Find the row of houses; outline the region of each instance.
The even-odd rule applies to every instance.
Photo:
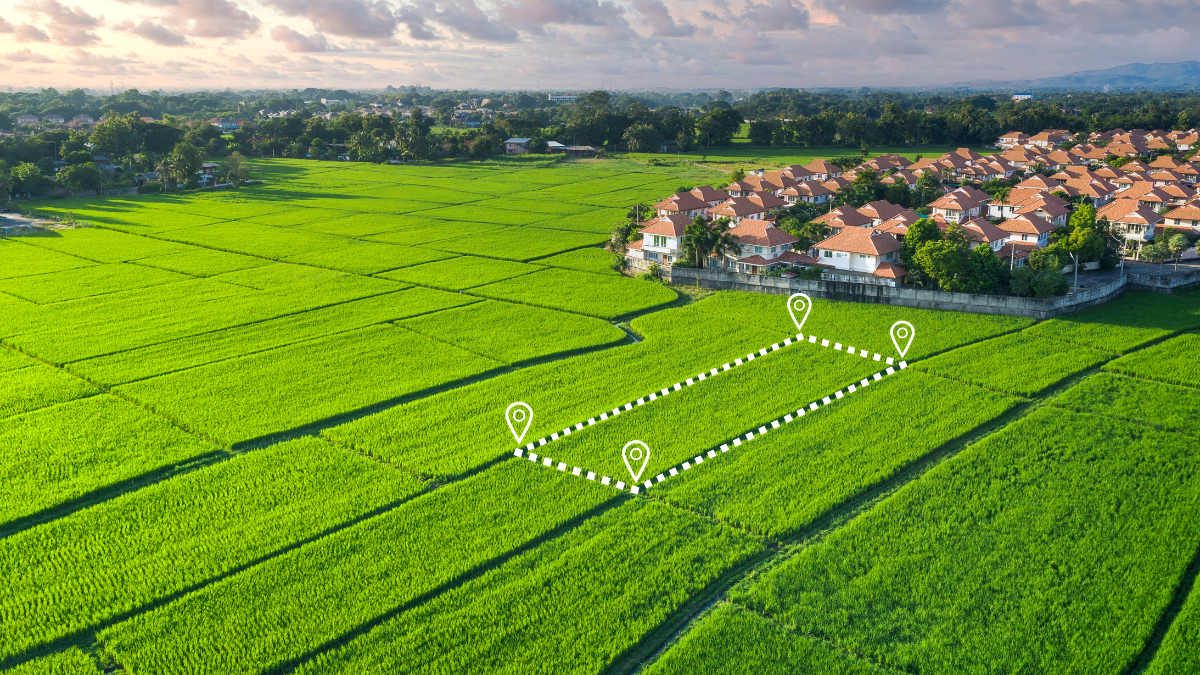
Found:
[[[1112,154],[1123,156],[1132,149],[1136,149],[1140,156],[1146,156],[1154,152],[1191,151],[1200,141],[1200,129],[1177,130],[1169,131],[1159,129],[1148,131],[1142,129],[1126,130],[1119,128],[1103,132],[1092,132],[1087,137],[1085,145],[1091,148],[1103,148],[1113,150]],[[1009,132],[1001,136],[996,143],[997,147],[1007,150],[1019,146],[1031,145],[1047,149],[1056,148],[1065,144],[1074,138],[1070,131],[1059,129],[1047,129],[1037,134],[1029,135],[1017,131]]]
[[[1052,232],[1068,223],[1072,201],[1093,203],[1099,217],[1107,218],[1112,232],[1124,240],[1126,254],[1134,256],[1165,229],[1177,228],[1200,236],[1200,200],[1194,187],[1200,174],[1198,167],[1166,155],[1148,163],[1137,159],[1120,168],[1070,160],[1048,176],[1039,171],[1052,166],[1043,158],[1057,151],[1030,142],[987,157],[966,149],[915,162],[892,154],[874,158],[846,172],[824,159],[771,171],[757,170],[719,190],[706,185],[670,196],[654,205],[654,217],[641,223],[642,240],[628,243],[627,258],[643,266],[653,263],[668,266],[680,258],[686,227],[698,216],[710,222],[727,216],[738,249],[703,261],[705,268],[760,274],[773,268],[822,267],[826,278],[896,286],[906,276],[898,255],[910,225],[927,216],[942,229],[959,226],[973,247],[987,246],[1014,268],[1025,264],[1033,250],[1049,245]],[[824,205],[864,170],[886,173],[885,182],[903,182],[913,189],[924,171],[963,182],[959,187],[943,186],[941,196],[929,204],[930,216],[884,201],[834,208],[817,218],[833,234],[804,251],[793,249],[799,239],[775,226],[779,212],[801,201]],[[1013,187],[991,196],[969,184],[980,169],[996,177],[1027,176]],[[1045,142],[1057,141],[1060,135],[1049,135]]]

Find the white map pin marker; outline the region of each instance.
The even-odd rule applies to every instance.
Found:
[[[892,340],[901,358],[904,358],[915,336],[915,329],[912,324],[906,321],[898,321],[891,326],[890,332]],[[901,348],[901,343],[905,344]]]
[[[511,431],[519,444],[521,442],[530,427],[533,415],[533,411],[529,405],[523,402],[514,402],[508,406],[505,412],[506,420]],[[521,426],[521,430],[518,434],[517,428]]]
[[[646,444],[638,440],[634,440],[626,444],[622,451],[623,459],[628,470],[633,478],[634,482],[638,481],[648,462],[649,456],[649,450]],[[635,472],[633,467],[637,465],[640,461],[640,468]]]
[[[788,302],[788,310],[799,332],[806,321],[812,306],[812,301],[805,293],[797,293],[789,297]],[[803,312],[802,316],[798,319],[797,316],[798,312]]]

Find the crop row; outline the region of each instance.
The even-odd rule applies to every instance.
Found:
[[[1111,358],[1111,353],[1043,338],[1031,337],[1025,331],[975,343],[914,364],[914,368],[946,377],[1018,395],[1031,396],[1073,375],[1100,364]]]
[[[469,304],[477,299],[425,288],[409,288],[402,290],[288,315],[255,323],[205,332],[71,363],[69,369],[93,380],[113,385],[121,384],[317,338],[339,332]]]
[[[7,523],[65,503],[94,491],[149,472],[215,452],[215,447],[200,441],[130,403],[108,395],[100,395],[68,402],[8,418],[0,426],[0,483],[6,487],[0,495],[0,523]]]
[[[572,249],[598,245],[608,240],[610,235],[603,233],[554,229],[544,229],[535,226],[513,227],[490,227],[485,229],[478,225],[473,225],[475,229],[463,237],[450,240],[442,239],[425,244],[426,247],[454,253],[479,255],[521,261],[527,261]]]
[[[733,529],[659,504],[633,499],[455,589],[387,621],[367,633],[297,669],[302,674],[358,672],[453,674],[578,674],[607,672],[621,656],[727,571],[764,550],[763,543]]]
[[[394,325],[384,324],[349,331],[246,356],[213,363],[116,387],[116,391],[228,446],[300,427],[376,404],[482,374],[503,367],[498,361],[483,357]]]
[[[59,369],[28,359],[30,365],[5,372],[3,376],[3,386],[0,390],[0,419],[10,416],[35,410],[60,403],[99,393],[99,389],[85,381]],[[11,352],[0,347],[3,352]]]
[[[1174,332],[1200,327],[1200,304],[1195,299],[1166,294],[1127,292],[1117,299],[1099,306],[1039,323],[1026,332],[1030,337],[1049,338],[1116,353],[1125,353],[1150,341],[1164,337]]]
[[[821,637],[899,671],[931,674],[998,671],[1104,675],[1123,673],[1140,652],[1200,543],[1200,484],[1195,471],[1193,440],[1135,425],[1043,407],[942,464],[882,503],[763,576],[752,587],[733,593],[733,599],[800,633]]]
[[[0,601],[0,663],[24,651],[103,624],[110,619],[192,587],[419,491],[422,485],[405,473],[309,437],[259,450],[131,492],[0,540],[0,573],[7,589]]]
[[[700,470],[687,471],[653,488],[657,496],[666,501],[775,538],[789,537],[839,506],[891,478],[906,467],[949,442],[1002,415],[1016,405],[1016,399],[944,379],[924,375],[909,370],[873,383],[833,406],[819,410],[719,456]]]
[[[1200,672],[1200,651],[1196,647],[1200,642],[1200,592],[1193,581],[1192,590],[1179,613],[1174,618],[1153,660],[1145,671],[1146,675],[1171,675]]]
[[[48,274],[7,280],[4,285],[4,292],[38,304],[45,304],[90,297],[121,291],[177,282],[188,279],[185,275],[152,267],[126,263],[116,263],[90,266]]]
[[[503,555],[527,545],[620,496],[567,476],[548,472],[524,462],[508,462],[489,471],[420,496],[396,508],[271,559],[158,608],[102,631],[97,638],[103,649],[132,672],[256,673],[279,669],[371,622],[400,610]]]
[[[183,244],[100,228],[86,228],[65,230],[21,238],[20,243],[31,245],[62,253],[66,253],[99,263],[112,263],[125,262],[186,251],[188,247]]]
[[[692,307],[666,310],[641,317],[632,322],[632,328],[646,337],[641,343],[583,355],[535,366],[427,397],[324,431],[325,435],[373,455],[424,474],[443,477],[456,476],[511,452],[517,443],[504,422],[504,410],[513,401],[525,401],[535,411],[526,439],[535,439],[656,391],[784,338],[785,334],[719,321],[694,310],[707,300]]]
[[[367,241],[352,241],[348,245],[335,248],[304,253],[287,258],[287,262],[292,262],[367,275],[449,258],[450,254],[429,249]]]
[[[31,660],[11,669],[5,671],[6,675],[103,675],[104,671],[99,668],[90,656],[77,647],[71,647],[65,650]]]
[[[91,266],[97,263],[80,257],[25,244],[18,240],[0,240],[0,279],[10,279],[40,275]]]
[[[208,277],[235,271],[268,265],[269,261],[260,258],[211,249],[192,247],[183,252],[140,259],[137,264],[176,272],[197,277]]]
[[[541,266],[511,261],[467,256],[461,256],[383,273],[384,278],[438,288],[456,291],[507,279],[542,270]],[[444,256],[451,255],[446,253],[438,253]]]
[[[510,365],[576,350],[615,345],[630,339],[621,329],[602,320],[522,305],[486,300],[471,305],[397,322],[407,329],[430,336],[463,349]]]
[[[1200,438],[1200,395],[1192,388],[1139,379],[1102,371],[1088,378],[1054,398],[1051,403],[1077,412],[1097,414],[1144,424],[1166,431],[1173,431]]]
[[[1110,371],[1132,376],[1195,388],[1200,387],[1200,359],[1196,358],[1200,351],[1200,334],[1190,333],[1175,337],[1149,348],[1132,353],[1106,364],[1105,369]]]
[[[812,638],[792,632],[774,622],[733,603],[722,603],[693,627],[656,662],[644,671],[649,675],[741,675],[748,673],[846,675],[891,675],[889,671],[834,649]]]
[[[639,406],[601,424],[584,428],[537,451],[572,467],[576,466],[634,484],[623,462],[622,447],[636,438],[648,446],[651,454],[639,479],[643,481],[752,430],[758,436],[760,426],[771,422],[879,371],[882,365],[869,359],[802,341],[767,354],[710,380],[674,391],[651,405]]]
[[[490,298],[573,312],[610,320],[633,313],[664,306],[679,298],[676,292],[658,284],[629,278],[556,269],[546,270],[474,288],[472,294]]]

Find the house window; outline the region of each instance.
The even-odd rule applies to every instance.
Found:
[[[824,257],[829,258],[833,257],[831,251],[827,250],[825,251],[824,252]]]
[[[653,246],[666,247],[666,238],[665,236],[653,235]]]
[[[1028,235],[1024,234],[1021,235],[1021,240],[1023,241],[1027,241],[1028,239]]]
[[[761,254],[763,251],[763,247],[759,246],[755,246],[753,251],[757,254]]]
[[[655,252],[646,252],[647,259],[656,261],[659,260],[659,254]]]
[[[864,254],[859,254],[859,258],[865,258],[868,257]]]

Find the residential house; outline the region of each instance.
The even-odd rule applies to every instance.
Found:
[[[795,184],[779,192],[779,196],[791,205],[800,202],[815,204],[823,204],[832,199],[834,192],[817,181],[803,181]]]
[[[627,256],[633,259],[639,259],[654,263],[670,264],[679,257],[682,246],[682,238],[687,227],[693,220],[687,216],[682,214],[671,214],[657,217],[644,223],[639,232],[642,236],[641,240],[627,244]]]
[[[1055,225],[1034,214],[1025,214],[1000,222],[995,226],[1007,233],[1007,241],[1038,247],[1048,246],[1048,236],[1057,229]]]
[[[841,168],[823,159],[817,159],[802,167],[811,172],[816,180],[824,181],[841,176],[843,172]]]
[[[869,276],[891,280],[891,285],[905,276],[905,271],[899,264],[899,254],[902,244],[895,236],[870,227],[849,227],[814,245],[820,265],[836,271],[850,274],[843,276],[860,277]]]
[[[707,265],[720,268],[723,261],[725,269],[743,273],[760,273],[765,269],[778,265],[805,264],[816,264],[813,259],[792,250],[792,246],[798,239],[767,221],[746,218],[728,232],[738,242],[739,250],[736,256],[727,254],[722,262],[713,258]]]
[[[880,224],[878,228],[881,232],[890,233],[902,242],[913,224],[927,217],[910,210],[904,210]]]
[[[1165,214],[1163,226],[1165,227],[1191,230],[1193,234],[1200,234],[1200,204],[1193,202],[1176,208]]]
[[[528,138],[511,138],[504,141],[505,150],[505,154],[523,154],[528,152],[529,150],[528,146],[532,139]]]
[[[55,114],[51,114],[43,117],[42,120],[44,123],[51,124],[62,124],[66,121],[62,116]]]
[[[1028,143],[1039,147],[1046,148],[1056,147],[1069,140],[1071,135],[1068,130],[1054,129],[1046,129],[1039,133],[1032,136],[1028,139]]]
[[[999,147],[1007,150],[1017,146],[1023,145],[1028,143],[1029,135],[1016,131],[1012,131],[1000,136],[996,144]]]
[[[961,227],[970,243],[970,248],[974,249],[979,246],[988,245],[995,253],[1003,246],[1010,236],[1007,231],[998,227],[982,217],[976,217],[962,223],[953,223],[947,222],[943,216],[934,216],[933,220],[938,224],[939,229],[946,230],[953,224],[957,224]]]
[[[956,191],[946,194],[928,205],[934,215],[940,215],[950,222],[961,223],[979,216],[984,209],[984,204],[977,200],[972,198],[961,192]]]
[[[856,209],[859,213],[870,219],[872,227],[878,227],[884,222],[905,211],[905,208],[891,203],[885,200],[879,200],[865,205]]]
[[[914,190],[917,188],[917,183],[919,175],[909,170],[905,169],[895,172],[881,179],[881,183],[887,185],[898,184],[902,184]]]
[[[691,218],[698,216],[703,216],[710,207],[708,203],[691,192],[679,192],[654,205],[655,213],[660,216],[676,214],[681,214]]]
[[[83,124],[91,124],[95,123],[95,119],[90,116],[85,114],[78,114],[73,117],[71,121]]]
[[[691,190],[691,194],[697,197],[706,203],[711,207],[722,203],[730,199],[731,195],[725,191],[714,188],[706,185],[707,186],[699,186]]]
[[[1150,155],[1152,151],[1147,145],[1139,143],[1130,143],[1112,142],[1104,148],[1106,155],[1111,154],[1120,157],[1142,157]]]
[[[787,166],[780,170],[780,174],[797,182],[808,182],[810,181],[819,182],[820,178],[817,174],[802,165],[797,164]]]
[[[835,233],[839,232],[848,227],[867,227],[873,225],[873,220],[852,207],[848,206],[842,206],[821,215],[813,221],[824,225],[829,228]]]
[[[1107,218],[1110,224],[1110,229],[1113,233],[1122,235],[1136,250],[1140,250],[1141,245],[1154,239],[1154,228],[1165,221],[1165,217],[1133,199],[1117,199],[1097,211],[1097,217]]]
[[[23,114],[16,117],[17,124],[28,126],[36,125],[40,122],[37,116],[30,114]]]
[[[722,204],[707,209],[707,216],[710,221],[725,217],[729,218],[737,225],[744,219],[760,220],[771,219],[780,210],[788,205],[786,201],[768,192],[758,192],[747,196],[734,196]]]

